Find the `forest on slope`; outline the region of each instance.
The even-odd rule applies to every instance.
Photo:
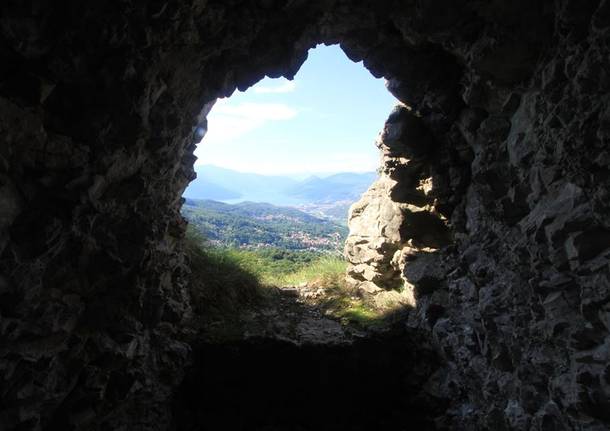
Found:
[[[288,250],[304,250],[320,252],[341,252],[348,231],[346,227],[330,220],[314,216],[294,208],[281,207],[265,203],[247,202],[228,204],[211,200],[199,200],[187,199],[183,207],[183,214],[197,232],[211,244],[217,246],[257,249],[266,248],[276,248]]]

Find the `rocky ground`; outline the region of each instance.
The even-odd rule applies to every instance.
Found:
[[[344,286],[326,285],[321,281],[280,287],[273,286],[265,287],[261,300],[232,316],[230,323],[223,319],[212,319],[204,322],[201,336],[207,340],[214,341],[237,338],[243,340],[262,338],[288,342],[298,346],[308,344],[319,344],[340,345],[352,343],[356,340],[375,335],[387,331],[402,318],[406,316],[406,312],[410,307],[405,298],[397,292],[387,293],[385,301],[366,301],[357,290],[347,290]]]
[[[364,336],[364,333],[351,326],[345,325],[328,310],[324,310],[316,301],[327,295],[324,288],[305,285],[279,287],[263,309],[250,312],[245,318],[247,329],[244,335],[245,339],[252,338],[271,338],[290,342],[297,345],[308,344],[343,344],[352,342],[355,337]]]
[[[404,320],[407,304],[387,301],[384,308],[365,303],[359,296],[322,283],[305,283],[295,286],[269,287],[261,301],[243,310],[230,321],[220,320],[204,322],[198,341],[192,341],[194,361],[174,399],[175,429],[180,430],[243,430],[356,431],[412,429],[423,430],[442,429],[443,424],[435,423],[434,418],[443,407],[444,401],[437,397],[433,388],[420,390],[438,367],[437,357],[432,348],[424,349],[421,337],[414,331],[407,330]],[[391,375],[379,375],[391,369]]]

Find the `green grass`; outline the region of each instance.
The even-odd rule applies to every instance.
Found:
[[[187,257],[190,270],[189,278],[190,292],[193,298],[194,312],[199,315],[209,315],[213,317],[225,317],[235,314],[245,307],[251,306],[263,297],[263,290],[253,262],[244,261],[240,255],[221,249],[215,249],[206,246],[202,238],[194,231],[189,229],[185,240]]]
[[[326,294],[317,301],[316,306],[325,311],[330,315],[341,320],[345,325],[353,325],[363,328],[373,328],[383,326],[386,322],[387,314],[373,308],[363,301],[352,288],[347,285],[345,277],[347,267],[347,263],[344,259],[334,256],[323,256],[294,272],[277,277],[272,280],[276,285],[294,285],[305,284],[323,288]]]
[[[347,265],[343,258],[326,254],[307,251],[293,251],[274,248],[258,250],[223,247],[208,247],[200,239],[195,246],[199,248],[199,253],[203,253],[209,258],[210,262],[216,266],[230,264],[238,268],[243,272],[255,277],[260,285],[277,286],[297,285],[303,283],[322,282],[334,282],[344,277]],[[189,238],[195,238],[195,231],[189,231]]]
[[[337,316],[348,322],[359,326],[368,328],[373,327],[380,326],[384,319],[378,312],[368,307],[360,301],[354,301],[347,306],[341,309],[337,314]]]
[[[190,287],[195,314],[209,320],[221,321],[222,332],[235,334],[239,332],[239,315],[245,310],[252,310],[261,306],[262,302],[272,297],[273,287],[297,286],[302,284],[323,289],[324,294],[311,304],[348,325],[353,325],[363,328],[371,328],[382,326],[386,320],[384,315],[367,304],[347,285],[345,278],[347,263],[343,258],[324,254],[314,254],[274,249],[268,250],[251,250],[209,247],[194,230],[188,229],[186,241],[186,248],[190,269]]]
[[[340,284],[345,276],[347,264],[343,258],[332,256],[322,256],[308,264],[298,266],[289,271],[273,272],[266,273],[266,282],[277,285],[297,285],[305,283],[312,283],[332,285]]]

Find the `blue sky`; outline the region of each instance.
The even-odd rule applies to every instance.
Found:
[[[265,174],[318,174],[338,172],[359,172],[375,170],[378,165],[379,154],[374,142],[396,100],[385,88],[384,80],[374,78],[362,65],[349,60],[338,46],[321,46],[309,51],[309,57],[293,80],[265,78],[245,92],[235,92],[230,98],[219,99],[208,116],[208,132],[196,149],[197,165],[210,164],[235,170]]]

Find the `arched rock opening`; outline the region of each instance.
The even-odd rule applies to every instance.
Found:
[[[372,74],[390,79],[390,90],[412,109],[394,113],[386,128],[387,176],[402,186],[391,189],[391,196],[413,215],[424,209],[448,226],[448,232],[421,234],[427,216],[421,214],[401,229],[409,250],[401,249],[405,279],[412,284],[417,303],[408,324],[430,334],[446,364],[434,389],[452,401],[444,420],[453,429],[602,429],[608,422],[609,206],[608,136],[609,112],[608,56],[609,1],[501,2],[450,1],[406,2],[287,1],[231,2],[187,0],[177,2],[68,3],[6,2],[0,6],[0,130],[0,197],[0,314],[1,423],[5,429],[43,429],[61,418],[77,429],[167,429],[171,420],[168,400],[190,356],[182,322],[190,308],[182,274],[187,270],[180,245],[185,225],[179,214],[181,193],[192,176],[193,122],[205,125],[202,103],[247,87],[265,75],[292,77],[316,42],[339,43],[351,59],[363,61]]]

